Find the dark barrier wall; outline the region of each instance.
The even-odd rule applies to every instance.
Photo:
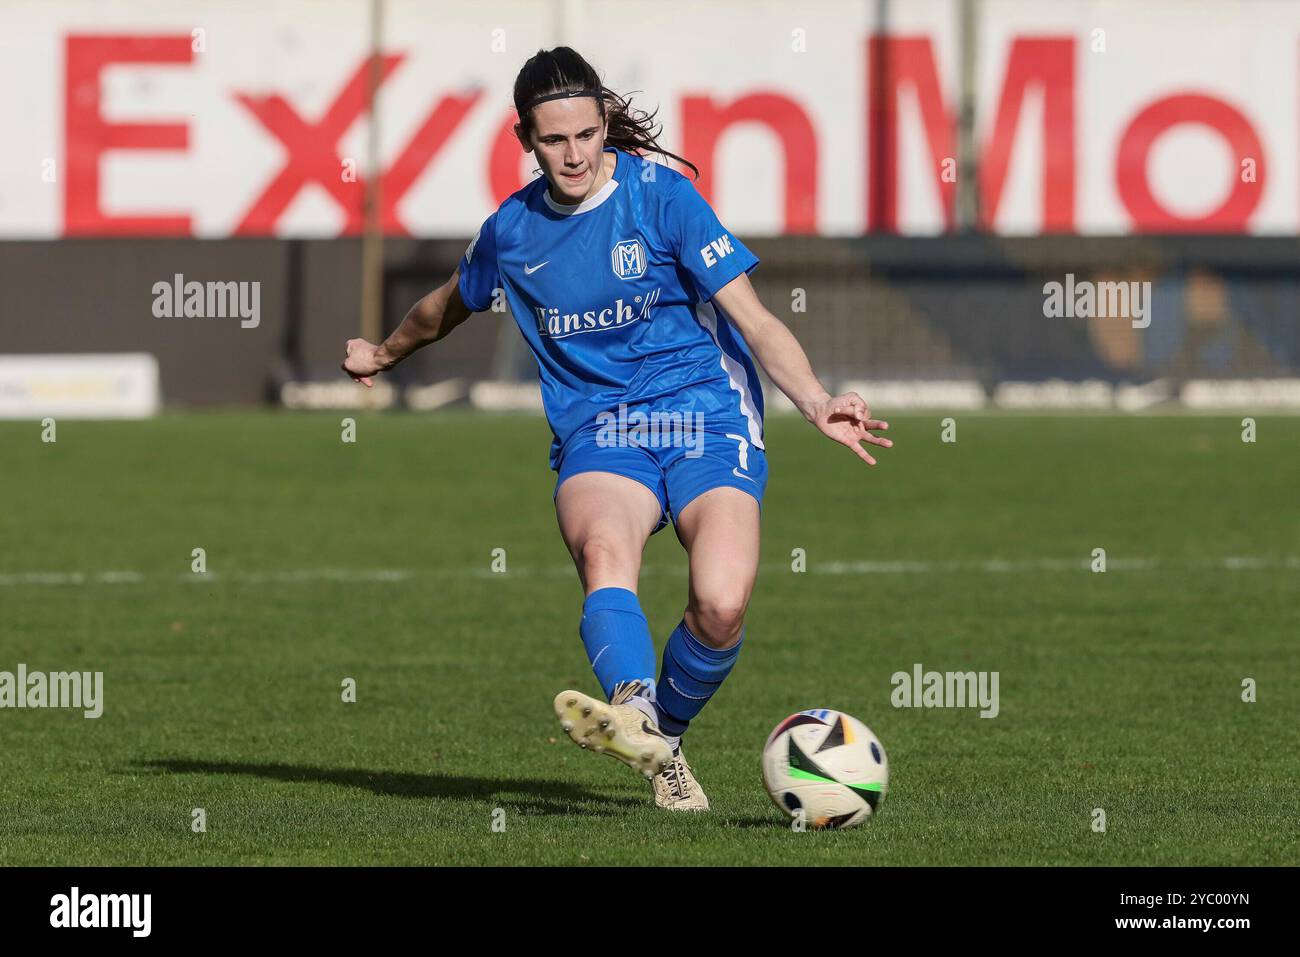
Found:
[[[834,377],[970,377],[984,381],[1096,378],[1113,382],[1168,379],[1294,376],[1300,368],[1300,242],[1293,238],[1151,237],[1096,238],[1058,237],[1003,239],[983,235],[919,240],[871,237],[847,241],[754,243],[768,266],[760,282],[770,309],[789,323],[822,373]],[[1079,315],[1085,285],[1104,291],[1103,283],[1138,284],[1146,315],[1108,315]],[[1045,288],[1050,282],[1076,294],[1065,315],[1050,316]],[[789,307],[791,285],[808,288],[808,312],[794,314]]]
[[[820,374],[830,379],[861,377],[970,377],[986,381],[1052,378],[1138,381],[1158,377],[1274,377],[1300,373],[1300,241],[1292,239],[1193,237],[1005,239],[957,236],[923,240],[877,237],[846,240],[795,238],[751,242],[762,263],[751,279],[768,309],[792,326]],[[151,352],[160,360],[164,401],[179,405],[265,402],[285,378],[336,379],[344,340],[359,333],[360,241],[73,240],[0,243],[0,321],[6,353]],[[400,368],[400,382],[527,376],[532,364],[507,313],[480,315]],[[450,276],[467,242],[391,240],[385,244],[385,323],[391,329],[415,299]],[[154,286],[179,274],[188,282],[260,282],[260,316],[256,328],[242,328],[240,318],[156,318]],[[1046,316],[1044,283],[1150,282],[1147,326],[1122,317]]]
[[[285,376],[306,374],[331,375],[337,370],[345,339],[359,334],[360,242],[355,240],[289,241],[265,240],[142,240],[0,242],[0,324],[6,353],[150,352],[159,358],[165,402],[184,405],[262,402],[270,396],[274,383]],[[244,328],[239,318],[158,318],[153,314],[155,283],[172,283],[179,272],[187,282],[260,282],[260,320],[256,327]],[[466,242],[428,243],[390,241],[387,248],[389,262],[406,267],[418,263],[428,276],[450,276]],[[458,355],[489,354],[496,341],[490,329],[466,325],[453,344]],[[442,349],[442,359],[449,360],[452,349]]]

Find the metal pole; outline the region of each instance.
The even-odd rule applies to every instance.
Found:
[[[381,165],[380,152],[380,119],[376,101],[382,77],[383,29],[385,0],[370,0],[370,56],[367,87],[367,152],[363,207],[361,337],[377,344],[382,338],[382,318],[383,238]]]
[[[888,180],[893,174],[893,156],[894,144],[889,133],[890,104],[887,90],[890,68],[888,61],[889,0],[871,0],[869,36],[881,38],[879,43],[868,42],[869,99],[866,105],[867,141],[867,215],[864,232],[883,231],[882,218],[884,214]]]
[[[975,134],[976,102],[975,98],[978,27],[978,0],[959,0],[960,83],[958,122],[958,144],[955,222],[958,231],[967,232],[979,228],[980,220],[979,167]]]

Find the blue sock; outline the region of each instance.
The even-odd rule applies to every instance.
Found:
[[[744,637],[732,647],[725,650],[710,648],[690,633],[683,619],[669,638],[664,650],[660,675],[656,690],[655,703],[660,730],[670,738],[680,737],[729,674],[739,654]]]
[[[584,602],[580,633],[594,672],[607,698],[612,697],[616,686],[626,681],[641,681],[653,695],[655,670],[654,649],[650,630],[636,594],[626,588],[606,587],[592,592]]]

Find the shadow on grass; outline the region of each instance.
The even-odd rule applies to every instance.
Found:
[[[491,778],[340,768],[324,768],[298,765],[208,761],[185,759],[158,759],[139,763],[142,767],[174,773],[248,775],[281,781],[324,783],[365,789],[379,795],[418,798],[438,798],[468,801],[493,801],[521,812],[543,815],[602,815],[630,808],[644,808],[646,801],[605,795],[563,781],[531,778]],[[584,807],[592,803],[599,807]]]

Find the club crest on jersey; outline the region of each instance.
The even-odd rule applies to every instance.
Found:
[[[644,248],[639,241],[634,239],[622,241],[616,244],[611,251],[611,262],[613,271],[620,279],[631,280],[640,278],[646,273],[646,256]]]

